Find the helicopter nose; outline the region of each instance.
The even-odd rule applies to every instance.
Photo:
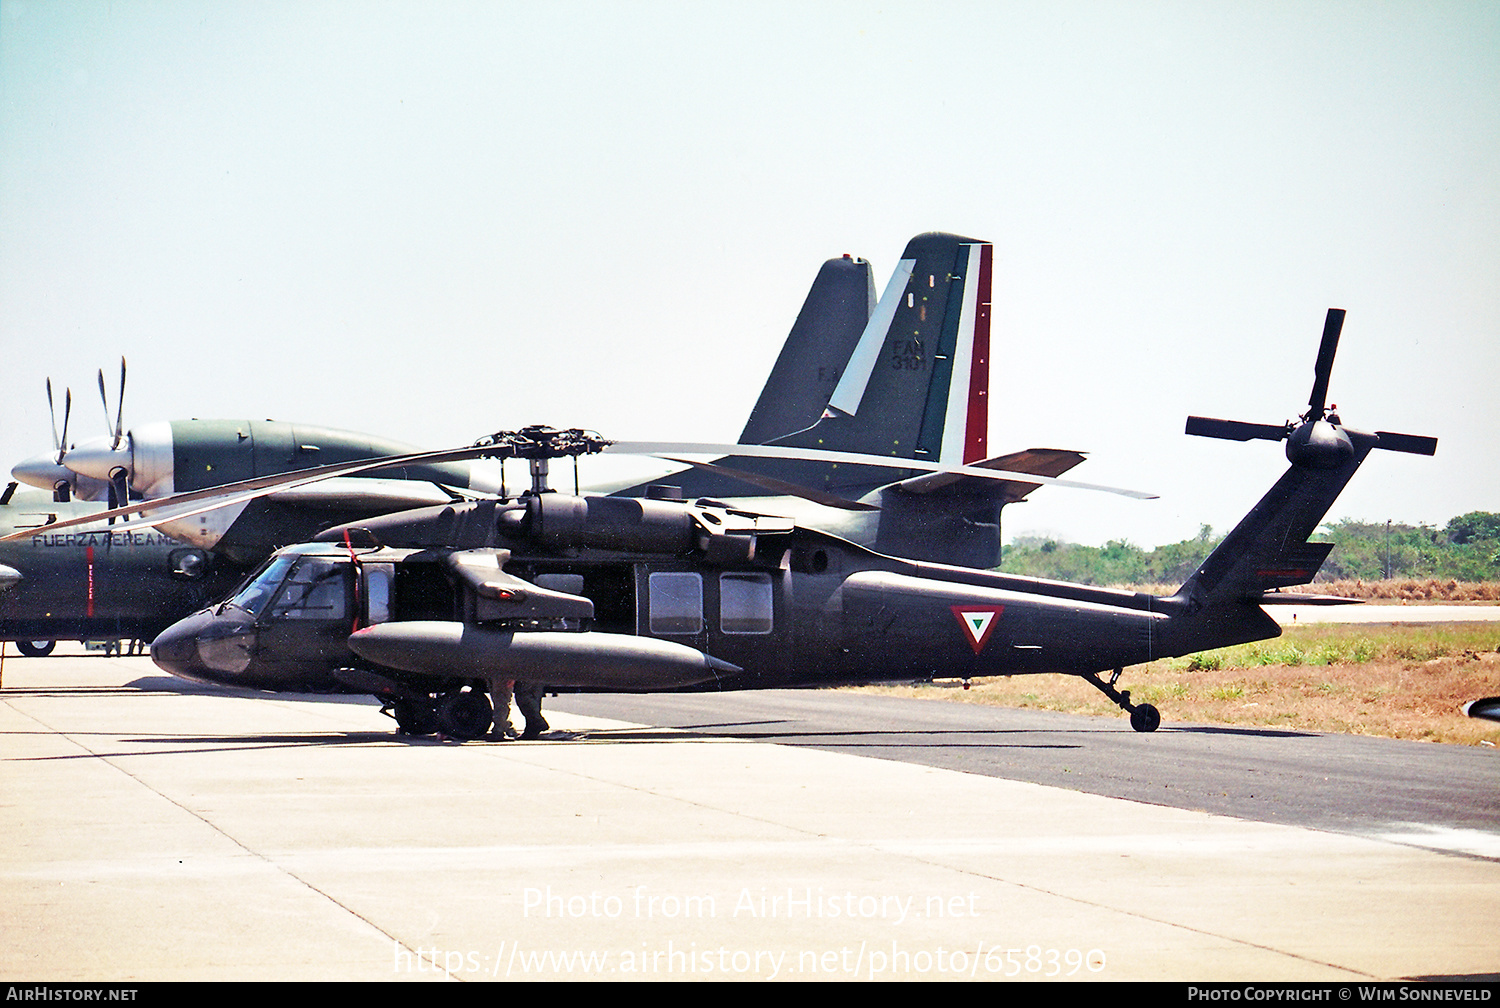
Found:
[[[211,611],[204,611],[179,621],[162,632],[151,644],[152,659],[157,665],[174,674],[188,679],[226,684],[240,684],[242,675],[249,667],[256,646],[256,628],[248,616],[230,611],[221,616]]]

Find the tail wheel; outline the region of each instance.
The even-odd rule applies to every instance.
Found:
[[[1131,727],[1138,732],[1148,733],[1156,731],[1162,721],[1159,711],[1152,704],[1142,704],[1134,707],[1130,714]]]
[[[56,642],[51,640],[41,640],[37,641],[17,641],[16,646],[21,655],[28,657],[44,657],[50,655],[55,648]]]

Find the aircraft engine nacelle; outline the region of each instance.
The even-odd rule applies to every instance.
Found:
[[[658,554],[685,554],[694,548],[697,538],[697,527],[690,510],[681,503],[638,498],[612,497],[578,497],[555,494],[543,494],[531,498],[525,517],[526,530],[535,541],[550,547],[586,547]]]
[[[545,682],[550,686],[614,691],[656,690],[691,687],[742,670],[683,644],[651,638],[599,632],[512,632],[453,622],[417,621],[379,624],[356,631],[347,639],[351,651],[380,666],[424,675],[488,679],[515,678]]]

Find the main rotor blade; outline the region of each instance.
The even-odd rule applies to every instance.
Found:
[[[1112,493],[1138,499],[1155,499],[1156,495],[1128,489],[1065,480],[1028,473],[971,466],[952,466],[934,462],[898,457],[773,446],[731,444],[709,444],[666,442],[614,442],[603,450],[608,454],[640,454],[658,456],[686,454],[714,454],[724,456],[779,458],[832,462],[895,469],[916,469],[926,471],[952,473],[1002,481],[1019,476],[1030,482],[1079,489]]]
[[[1324,418],[1328,385],[1334,358],[1346,313],[1344,309],[1330,308],[1325,319],[1325,326],[1315,367],[1315,380],[1309,402],[1310,410],[1309,419],[1318,420]]]
[[[330,478],[386,468],[398,468],[408,465],[472,459],[491,449],[465,448],[445,451],[414,453],[369,460],[336,463],[287,473],[272,475],[130,504],[81,517],[52,523],[41,528],[26,529],[0,538],[0,543],[82,525],[98,524],[116,517],[135,515],[143,516],[160,511],[168,511],[144,521],[134,521],[116,531],[143,526],[153,526],[241,503],[279,490],[288,489]],[[201,501],[209,502],[191,510],[180,510],[182,506]]]
[[[1433,437],[1378,431],[1376,433],[1379,440],[1376,447],[1389,450],[1431,456],[1435,454],[1437,439]]]
[[[855,501],[770,477],[720,465],[716,463],[697,462],[689,459],[660,455],[665,460],[721,474],[778,495],[799,497],[829,507],[853,511],[880,511],[878,506]]]
[[[280,489],[287,489],[329,478],[389,468],[467,460],[498,455],[495,444],[408,454],[314,467],[141,502],[44,526],[48,534],[79,525],[97,524],[113,517],[150,514],[161,510],[171,512],[125,526],[152,526],[244,502]],[[649,442],[616,442],[604,450],[617,454],[708,454],[803,459],[883,467],[955,473],[1002,481],[1021,475],[1027,482],[1113,493],[1137,499],[1155,499],[1155,495],[1133,490],[1069,481],[1033,474],[967,466],[953,466],[902,458],[766,446]],[[1,542],[42,534],[35,528],[0,537]],[[201,501],[208,502],[192,510],[180,511],[179,507]]]
[[[1279,441],[1287,437],[1286,425],[1269,425],[1194,416],[1190,416],[1187,420],[1185,434],[1241,441],[1260,439]]]

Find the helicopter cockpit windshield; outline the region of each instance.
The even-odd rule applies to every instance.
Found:
[[[228,600],[230,604],[242,609],[258,620],[302,619],[319,620],[340,620],[348,618],[351,564],[325,557],[282,555],[277,557]]]

